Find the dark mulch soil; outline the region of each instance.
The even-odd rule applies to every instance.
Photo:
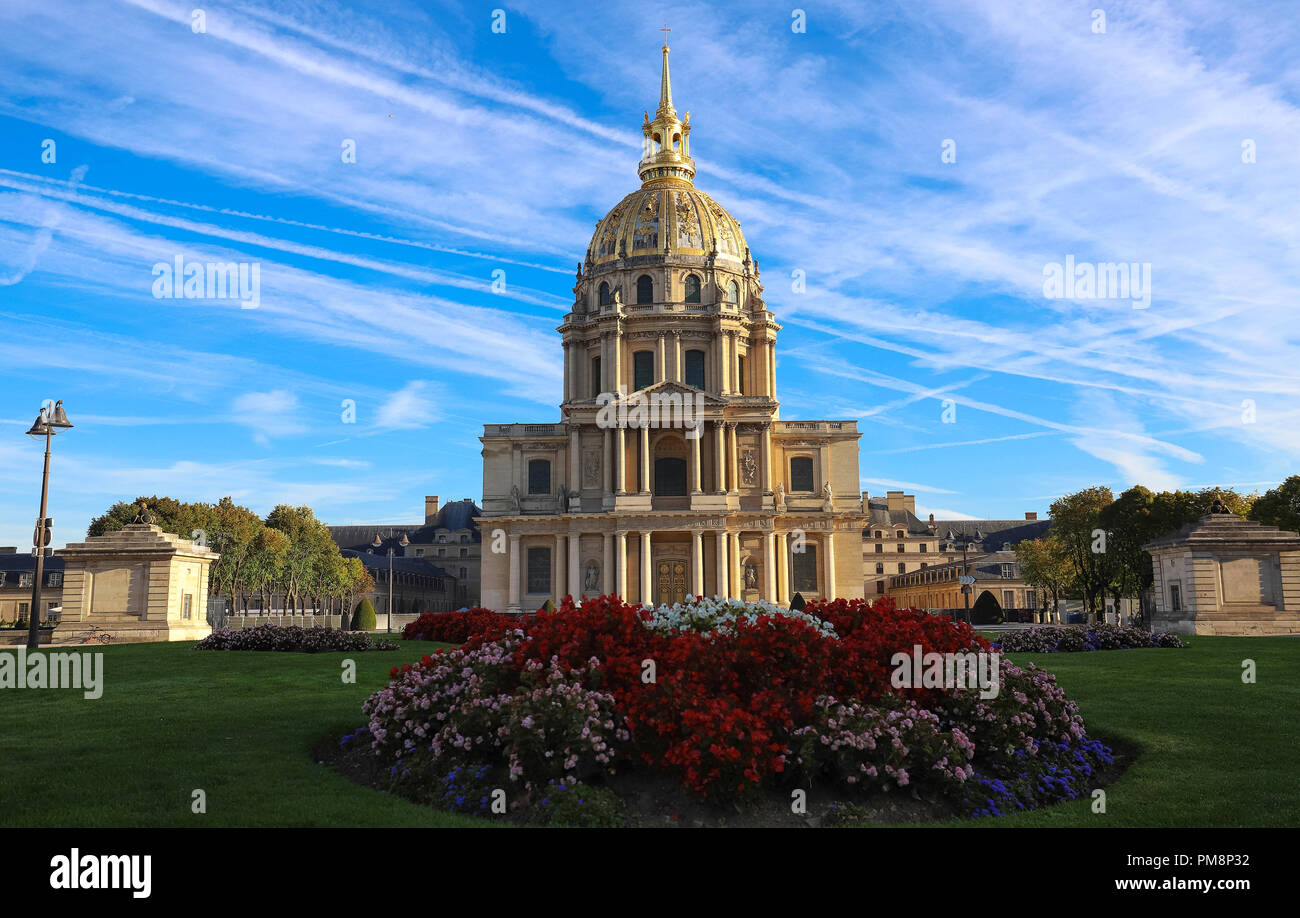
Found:
[[[929,799],[908,789],[848,797],[828,787],[813,787],[807,793],[805,814],[793,814],[791,792],[776,790],[745,810],[708,804],[666,775],[626,766],[618,774],[588,781],[592,784],[602,783],[616,794],[624,804],[629,827],[762,828],[820,827],[834,808],[852,807],[854,825],[918,824],[948,821],[959,817],[955,808],[944,799]],[[364,743],[350,743],[347,748],[340,748],[338,735],[313,746],[313,759],[357,783],[380,788],[383,767]],[[1117,738],[1098,735],[1114,752],[1114,763],[1097,775],[1095,787],[1106,787],[1118,779],[1137,757],[1138,747]],[[501,818],[522,823],[522,814],[516,813]]]

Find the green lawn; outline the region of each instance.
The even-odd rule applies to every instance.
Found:
[[[1289,638],[1190,637],[1186,649],[1131,650],[1065,654],[1011,654],[1021,666],[1031,661],[1055,673],[1067,694],[1079,704],[1089,733],[1105,740],[1107,734],[1120,737],[1141,748],[1137,761],[1107,792],[1107,813],[1093,815],[1089,800],[973,823],[994,826],[1294,826],[1300,823],[1300,640]],[[1257,684],[1242,684],[1242,662],[1255,660]]]
[[[196,653],[186,644],[105,646],[104,697],[88,702],[75,690],[0,690],[0,824],[8,826],[310,825],[351,826],[464,826],[485,824],[463,817],[439,813],[357,785],[312,761],[308,751],[319,738],[359,726],[361,701],[386,682],[388,668],[442,645],[410,643],[395,653],[305,655],[268,653]],[[993,826],[1247,826],[1300,824],[1300,640],[1200,637],[1186,650],[1151,650],[1052,655],[1014,655],[1022,663],[1032,660],[1057,673],[1064,688],[1080,705],[1091,733],[1121,737],[1142,748],[1138,762],[1108,791],[1107,814],[1094,816],[1085,801],[975,824]],[[195,787],[207,791],[207,815],[192,815],[189,800]],[[357,662],[357,685],[342,684],[340,663],[346,656]],[[1258,684],[1241,683],[1241,661],[1256,660]]]
[[[312,655],[287,653],[195,652],[189,643],[104,646],[103,697],[84,701],[81,691],[0,689],[0,826],[465,826],[485,824],[461,816],[444,814],[356,784],[311,760],[311,745],[333,732],[349,731],[364,722],[359,708],[366,697],[387,682],[389,668],[445,645],[409,641],[399,651]],[[197,787],[207,792],[207,815],[190,813],[191,793]],[[347,658],[357,662],[357,684],[343,684],[341,662]]]

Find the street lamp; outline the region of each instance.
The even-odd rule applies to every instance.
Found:
[[[60,399],[49,410],[43,407],[27,434],[35,438],[45,437],[44,464],[39,516],[34,531],[33,541],[36,560],[27,648],[36,650],[39,645],[39,629],[44,561],[51,534],[50,530],[52,521],[46,518],[51,444],[52,437],[59,430],[69,429],[73,426],[68,420]]]
[[[393,535],[391,529],[384,537],[377,533],[371,544],[373,548],[382,548],[386,539],[389,543],[388,552],[389,565],[388,574],[388,604],[386,626],[386,632],[391,633],[392,618],[393,612],[392,606],[393,594],[393,559],[395,550],[392,543]],[[404,548],[410,544],[407,534],[403,532],[397,543]]]
[[[984,536],[977,527],[971,535],[963,534],[959,537],[951,528],[947,533],[947,542],[952,543],[960,542],[962,549],[963,563],[962,576],[969,579],[969,566],[967,560],[967,553],[970,545],[976,543],[982,543]],[[962,588],[965,604],[965,618],[966,622],[971,622],[971,602],[970,598],[973,591],[973,578],[971,583],[962,582]]]

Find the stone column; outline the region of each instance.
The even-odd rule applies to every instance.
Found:
[[[777,590],[775,551],[775,532],[766,532],[763,537],[764,549],[764,598],[774,603],[778,601]]]
[[[768,392],[771,396],[772,400],[776,400],[776,339],[774,338],[767,346],[768,354],[771,354],[771,358],[768,362],[768,366],[771,370],[771,379],[768,383]]]
[[[508,577],[508,607],[513,610],[517,610],[520,606],[521,566],[521,559],[520,536],[516,534],[510,534],[509,540]]]
[[[562,343],[563,351],[563,401],[566,403],[570,401],[571,395],[571,378],[572,372],[570,360],[571,348],[570,342],[565,341]]]
[[[602,456],[602,494],[607,497],[611,494],[612,443],[612,429],[606,428],[603,433]]]
[[[732,383],[731,392],[738,394],[743,393],[739,364],[739,339],[737,334],[731,332],[729,346],[731,351],[730,370],[732,377]]]
[[[673,379],[678,382],[684,382],[684,374],[682,362],[683,356],[681,337],[680,332],[673,332],[674,344],[674,368]]]
[[[565,573],[566,569],[565,558],[565,535],[556,533],[553,566],[554,573],[553,592],[557,606],[566,593],[565,584]]]
[[[579,430],[574,426],[570,431],[568,488],[570,492],[580,493],[582,488],[580,455],[581,441]],[[566,506],[560,509],[566,513],[570,508]]]
[[[651,550],[651,532],[647,530],[641,532],[641,585],[642,601],[644,605],[653,605],[653,588]]]
[[[666,332],[659,332],[657,339],[657,345],[656,358],[657,366],[656,381],[664,381],[668,379],[666,363]]]
[[[700,420],[697,432],[701,435],[689,440],[690,446],[690,465],[692,496],[702,494],[701,447],[701,438],[703,434],[703,422]]]
[[[741,533],[737,531],[728,533],[730,542],[729,548],[730,576],[731,583],[736,597],[740,597],[744,590],[743,573],[741,568],[740,547],[740,539]]]
[[[568,538],[569,546],[568,584],[569,590],[576,598],[580,598],[583,589],[580,553],[580,534],[570,534]]]
[[[834,549],[834,531],[830,530],[826,532],[825,545],[826,556],[825,565],[827,584],[827,590],[822,598],[836,599],[836,579]]]
[[[610,391],[618,393],[623,385],[622,356],[622,346],[621,329],[617,329],[611,336],[612,375]]]
[[[616,493],[622,495],[626,493],[625,486],[626,460],[626,443],[625,428],[620,426],[617,430],[616,438],[617,442],[617,447],[614,459],[614,473]]]
[[[760,478],[760,483],[764,494],[773,494],[772,481],[772,464],[773,458],[772,447],[771,426],[770,422],[763,422],[762,427],[762,468]]]
[[[778,601],[787,606],[791,600],[789,543],[787,534],[779,534],[778,539],[778,560],[777,564],[778,586]]]
[[[650,492],[650,464],[649,441],[649,426],[642,426],[640,430],[640,464],[639,485],[641,494],[647,496]]]
[[[717,592],[725,598],[730,596],[729,585],[729,569],[727,545],[728,535],[725,530],[719,530],[716,535]]]
[[[717,391],[724,396],[730,392],[729,377],[729,361],[727,345],[727,334],[720,330],[716,338],[715,355],[715,375]]]
[[[602,584],[601,588],[602,594],[607,595],[615,591],[613,541],[613,533],[607,531],[603,533],[602,543]]]
[[[739,460],[737,426],[736,422],[727,422],[729,445],[729,463],[730,467],[728,476],[729,490],[734,493],[739,489],[741,476],[741,472]]]
[[[714,421],[715,473],[715,493],[724,494],[727,489],[726,453],[725,449],[726,429],[724,420]]]
[[[616,592],[620,598],[626,601],[628,584],[627,571],[627,532],[619,529],[615,534],[615,548],[617,569]]]
[[[703,594],[704,590],[703,546],[701,529],[695,528],[692,532],[692,594],[697,598]]]

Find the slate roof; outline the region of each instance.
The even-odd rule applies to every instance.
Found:
[[[979,530],[983,537],[983,544],[988,548],[996,550],[1001,548],[1003,543],[1010,543],[1013,547],[1022,541],[1036,539],[1045,535],[1051,527],[1051,519],[1029,520],[988,520],[983,519],[963,520],[935,520],[936,534],[942,542],[950,529],[960,538],[974,535],[975,530]]]
[[[433,564],[426,558],[404,557],[399,554],[392,558],[392,568],[394,572],[432,577],[445,577],[456,579],[443,568]],[[344,557],[358,557],[369,572],[380,570],[386,572],[389,568],[389,559],[385,549],[377,549],[374,553],[351,549],[341,549],[340,554]]]
[[[436,544],[438,531],[470,530],[471,541],[475,543],[482,542],[477,520],[482,512],[472,499],[466,499],[451,501],[441,507],[431,523],[400,523],[396,524],[329,526],[331,537],[340,548],[354,549],[363,553],[370,548],[376,534],[390,530],[400,533],[405,532],[410,542],[414,544]]]
[[[892,535],[899,525],[905,526],[909,536],[926,536],[930,534],[927,521],[923,521],[912,512],[907,510],[889,511],[887,498],[868,498],[868,514],[870,526],[882,526],[889,527]]]

